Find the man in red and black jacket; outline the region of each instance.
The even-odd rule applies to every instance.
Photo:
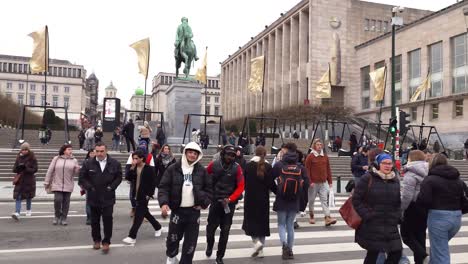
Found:
[[[241,195],[244,190],[244,180],[243,171],[240,165],[235,162],[236,151],[233,145],[226,145],[221,152],[221,158],[210,163],[207,168],[208,175],[212,177],[213,187],[213,196],[214,198],[209,210],[207,229],[206,233],[207,243],[206,256],[211,257],[215,239],[215,232],[219,225],[220,229],[220,235],[217,250],[216,264],[222,264],[225,252],[236,204]]]

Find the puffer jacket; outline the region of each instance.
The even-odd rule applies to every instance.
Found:
[[[428,173],[428,166],[427,162],[423,161],[414,161],[416,162],[411,162],[407,164],[406,168],[404,169],[405,173],[403,179],[403,183],[401,195],[401,208],[403,212],[407,209],[411,202],[416,202],[417,197],[420,191],[421,184],[424,179]]]
[[[358,214],[362,218],[362,222],[355,233],[355,241],[363,248],[370,251],[389,252],[402,250],[402,244],[398,227],[401,215],[400,182],[397,176],[388,180],[383,180],[377,173],[372,171],[367,173],[361,177],[361,180],[355,189],[352,198],[353,206]],[[372,177],[372,181],[369,188],[369,182]]]
[[[77,160],[72,156],[68,157],[64,155],[60,155],[53,158],[49,166],[44,183],[47,185],[51,185],[51,191],[68,192],[73,192],[74,186],[74,177],[78,176],[80,168]]]

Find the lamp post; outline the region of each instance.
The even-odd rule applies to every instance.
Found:
[[[392,18],[391,22],[392,30],[392,39],[391,37],[392,45],[392,51],[391,62],[392,60],[391,68],[392,72],[391,79],[391,120],[396,120],[396,103],[395,80],[395,62],[394,64],[395,58],[395,36],[396,26],[402,26],[403,24],[403,18],[397,16],[398,13],[402,13],[404,9],[403,7],[393,7],[392,10]],[[395,155],[396,147],[396,135],[393,135],[392,140],[392,153],[394,153]]]

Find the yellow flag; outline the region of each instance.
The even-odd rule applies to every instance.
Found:
[[[251,60],[251,73],[250,78],[248,84],[248,90],[253,93],[262,92],[263,88],[264,72],[264,56],[258,56],[260,57],[256,57]]]
[[[49,57],[48,28],[46,25],[44,28],[38,31],[30,33],[31,34],[27,35],[33,38],[33,51],[30,62],[30,68],[32,73],[39,73],[48,71]]]
[[[424,91],[431,88],[431,76],[429,73],[426,78],[423,82],[416,90],[412,96],[410,100],[410,102],[414,102],[418,100],[419,95]]]
[[[199,81],[201,83],[206,85],[207,83],[207,47],[205,53],[205,54],[203,59],[201,68],[198,69],[196,73],[195,79]]]
[[[386,72],[386,66],[379,68],[369,73],[369,75],[374,85],[375,91],[374,97],[373,100],[376,101],[382,101],[384,97],[385,86]]]
[[[318,93],[316,96],[316,98],[331,98],[331,91],[330,72],[330,65],[327,70],[320,80],[317,83],[316,92]]]
[[[145,76],[146,80],[148,76],[149,63],[150,51],[150,42],[149,38],[145,38],[130,45],[136,52],[137,53],[138,61],[139,73]]]

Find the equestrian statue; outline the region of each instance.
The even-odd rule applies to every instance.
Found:
[[[178,26],[177,31],[175,45],[175,50],[174,52],[176,64],[176,78],[178,78],[179,71],[182,61],[185,65],[183,72],[187,80],[190,72],[191,64],[199,59],[197,56],[196,47],[192,39],[193,35],[192,31],[188,23],[188,18],[184,17],[181,20],[182,23]]]

